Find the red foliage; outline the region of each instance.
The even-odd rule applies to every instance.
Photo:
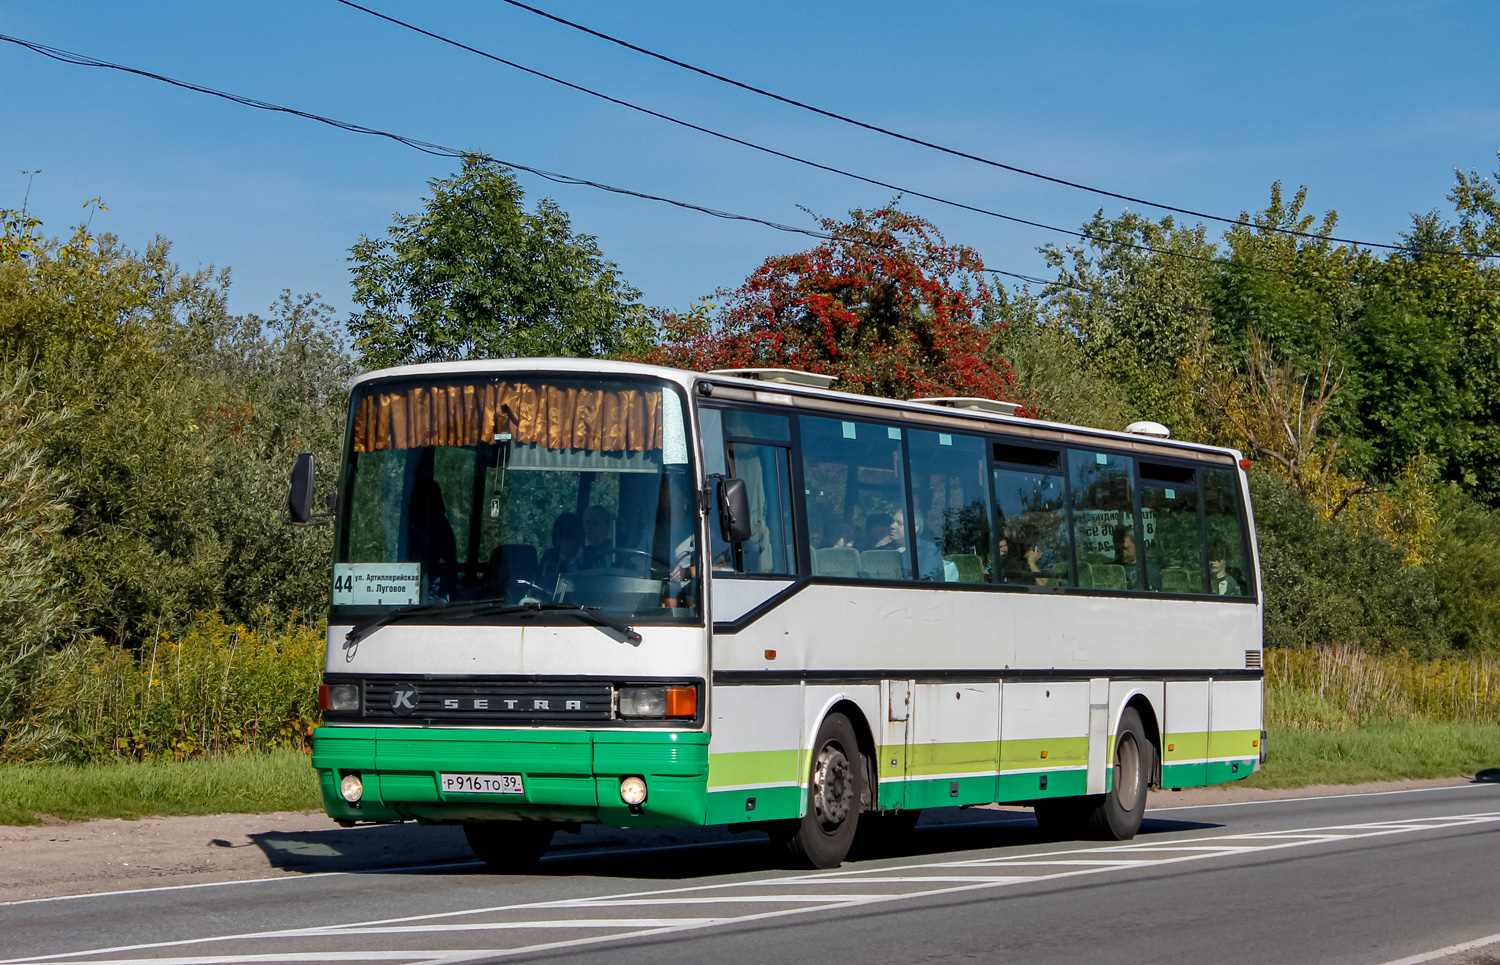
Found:
[[[851,211],[848,222],[818,219],[832,239],[808,251],[768,259],[738,288],[717,293],[723,304],[713,315],[706,310],[660,317],[664,340],[641,360],[699,371],[741,367],[787,367],[837,376],[840,390],[897,398],[958,395],[1015,400],[1020,394],[1004,361],[985,351],[993,331],[979,323],[981,309],[995,297],[983,274],[982,260],[972,248],[947,243],[931,222],[889,206],[872,212]]]

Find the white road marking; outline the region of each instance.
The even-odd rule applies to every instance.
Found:
[[[1500,943],[1500,934],[1495,934],[1483,938],[1416,955],[1385,963],[1382,965],[1415,965],[1438,960],[1468,951]]]
[[[184,884],[15,900],[0,902],[0,908],[13,906],[205,888],[303,881],[324,877],[428,871],[459,867],[475,867],[481,864],[476,858],[428,865],[416,864],[343,872],[314,872],[224,881]],[[1150,807],[1148,813],[1181,810],[1203,810],[1251,805],[1271,805],[1388,795],[1428,793],[1475,788],[1495,788],[1492,782],[1475,782],[1469,784],[1382,791],[1190,805]],[[590,857],[608,857],[663,853],[686,848],[725,847],[739,842],[712,842],[706,843],[627,849],[603,849],[553,853],[544,858],[548,863]],[[984,822],[984,826],[1028,822],[1029,818]]]
[[[953,861],[928,861],[878,868],[841,870],[617,894],[471,909],[339,925],[191,939],[54,954],[8,962],[85,962],[95,965],[196,965],[202,963],[399,961],[411,965],[457,965],[462,962],[544,952],[860,906],[994,889],[1016,884],[1162,867],[1217,858],[1459,827],[1500,823],[1500,811],[1275,832],[1232,834],[1200,839],[1190,851],[1171,851],[1149,842]],[[361,935],[478,933],[492,930],[496,939],[525,932],[528,927],[614,929],[610,934],[481,949],[431,948],[396,952],[383,949],[299,950],[234,955],[226,943],[251,941],[259,943],[356,938]],[[787,894],[777,890],[787,884],[823,887],[867,882],[882,876],[906,877],[910,888],[886,893]],[[101,958],[122,953],[212,945],[214,953],[171,958]],[[623,919],[590,915],[626,905],[650,905],[662,913],[652,918],[626,919],[640,924],[613,926]],[[741,904],[747,911],[710,918],[671,915],[707,904]],[[580,916],[575,919],[548,918],[543,926],[524,919],[527,913],[564,909]],[[991,872],[999,867],[1036,868],[1057,865],[1051,873],[997,876]],[[756,912],[747,909],[767,903],[797,905]],[[452,919],[487,916],[502,920],[457,922]]]

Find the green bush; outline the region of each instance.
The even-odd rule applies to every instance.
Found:
[[[1420,657],[1431,657],[1450,649],[1450,632],[1431,569],[1404,563],[1402,553],[1373,528],[1357,523],[1322,519],[1314,506],[1281,477],[1254,471],[1250,477],[1265,596],[1265,641],[1267,646],[1298,649],[1321,644],[1342,644],[1361,648],[1405,650]]]

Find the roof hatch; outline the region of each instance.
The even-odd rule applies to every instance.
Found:
[[[707,374],[743,378],[766,382],[826,389],[837,380],[836,376],[782,368],[733,368],[712,370]]]

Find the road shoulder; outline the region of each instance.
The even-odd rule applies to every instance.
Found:
[[[200,885],[237,880],[296,877],[322,872],[367,872],[390,867],[470,861],[472,857],[459,828],[406,825],[342,829],[320,812],[281,812],[277,813],[112,819],[0,828],[0,902],[167,886]],[[1474,779],[1455,778],[1272,790],[1233,785],[1151,792],[1148,808],[1188,807],[1268,800],[1395,791],[1472,784]],[[566,837],[571,846],[593,847],[618,843],[671,843],[673,836],[662,831],[631,835],[603,828],[589,828],[584,835]]]

